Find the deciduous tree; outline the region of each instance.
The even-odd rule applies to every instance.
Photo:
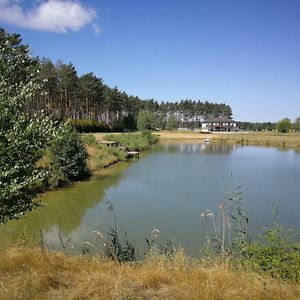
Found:
[[[277,130],[282,133],[286,133],[290,131],[292,128],[292,124],[290,120],[291,119],[285,118],[277,122],[276,127]]]
[[[57,124],[41,112],[38,114],[27,114],[26,108],[37,94],[40,88],[37,78],[38,72],[36,68],[36,61],[30,58],[28,48],[21,43],[20,36],[15,34],[11,35],[0,29],[0,192],[0,223],[3,223],[9,219],[20,217],[24,212],[33,208],[36,204],[33,199],[36,194],[33,186],[37,180],[42,180],[46,175],[46,171],[38,168],[37,163],[43,153],[43,150],[49,141],[55,136]]]

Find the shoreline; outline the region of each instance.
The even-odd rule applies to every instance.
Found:
[[[159,143],[163,144],[176,141],[178,143],[204,143],[206,138],[213,142],[221,142],[231,144],[248,145],[255,146],[274,147],[279,148],[300,150],[300,133],[293,133],[283,134],[272,132],[249,132],[227,133],[219,133],[203,134],[198,132],[186,131],[176,131],[172,132],[164,131],[160,131],[158,132],[153,132],[153,134],[159,137]]]

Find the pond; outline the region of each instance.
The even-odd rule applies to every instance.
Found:
[[[234,186],[241,186],[242,198],[249,217],[249,228],[253,238],[262,231],[262,226],[270,226],[272,222],[272,206],[274,202],[278,208],[278,222],[290,227],[299,229],[300,196],[300,154],[292,150],[284,150],[269,148],[209,143],[211,144],[168,144],[158,145],[134,162],[122,163],[110,168],[101,175],[92,177],[89,181],[77,183],[70,187],[45,193],[40,197],[45,206],[27,214],[24,219],[10,222],[0,229],[1,246],[4,247],[18,240],[30,237],[39,240],[42,232],[43,238],[48,247],[54,249],[61,249],[62,245],[58,236],[59,232],[67,247],[76,253],[80,252],[83,241],[93,242],[93,231],[97,230],[105,234],[114,224],[113,212],[107,208],[107,202],[113,204],[119,226],[127,232],[129,238],[143,252],[146,246],[145,239],[154,227],[160,231],[158,239],[162,244],[168,239],[174,241],[183,247],[188,255],[198,256],[205,240],[206,230],[204,220],[199,217],[201,213],[209,209],[216,213],[220,202],[228,203],[228,193],[232,192]]]

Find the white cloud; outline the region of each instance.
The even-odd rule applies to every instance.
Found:
[[[91,24],[96,35],[100,34],[100,29],[98,25],[93,22],[97,17],[96,11],[92,8],[84,7],[79,1],[71,0],[52,0],[42,1],[39,5],[32,9],[26,10],[21,7],[18,0],[0,0],[0,21],[20,27],[52,32],[65,33],[72,31],[77,31],[86,25]]]

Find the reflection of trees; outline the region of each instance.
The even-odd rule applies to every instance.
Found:
[[[228,154],[235,150],[237,146],[235,145],[228,144],[222,143],[210,143],[204,144],[168,144],[162,145],[164,151],[168,152],[169,153],[181,153],[192,154],[196,153],[215,154]]]
[[[92,177],[91,180],[77,183],[70,187],[45,193],[46,194],[41,195],[41,201],[47,205],[39,208],[34,211],[28,213],[23,219],[10,221],[0,229],[0,238],[4,245],[15,241],[19,237],[20,233],[30,236],[38,237],[41,230],[46,231],[59,223],[60,228],[64,235],[67,235],[78,227],[87,209],[92,208],[98,204],[103,198],[107,189],[117,184],[118,184],[122,171],[126,166],[126,164],[119,164],[105,175]]]
[[[210,143],[205,145],[204,149],[203,153],[204,152],[207,154],[229,154],[239,146],[237,146],[232,144],[218,143]]]

